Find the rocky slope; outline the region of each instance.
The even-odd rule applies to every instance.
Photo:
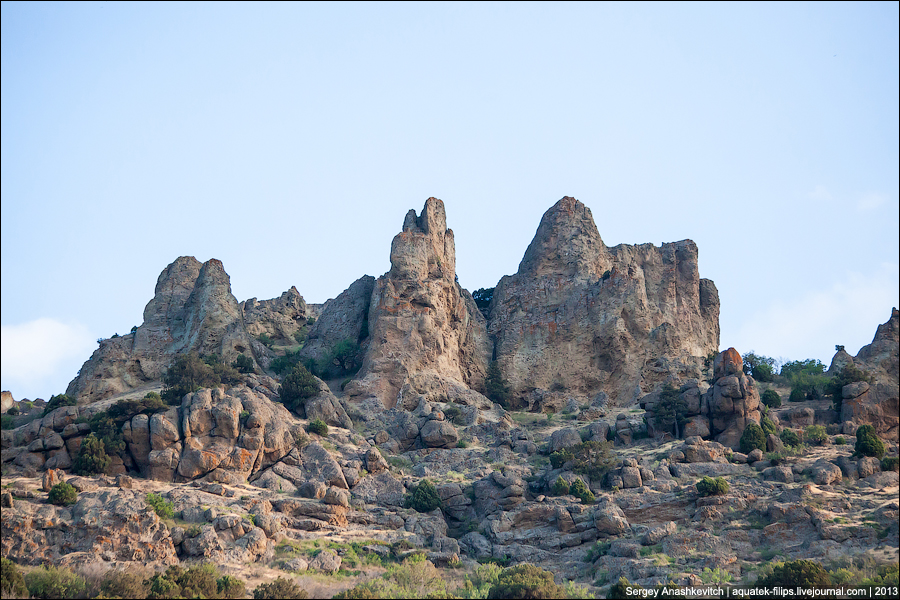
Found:
[[[564,197],[546,212],[516,274],[500,279],[491,302],[489,330],[494,343],[494,354],[520,405],[531,408],[558,403],[573,395],[589,400],[604,392],[617,405],[629,405],[667,378],[700,378],[704,359],[719,349],[718,294],[712,281],[699,278],[697,246],[689,240],[669,244],[607,247],[600,237],[589,208],[573,198]]]

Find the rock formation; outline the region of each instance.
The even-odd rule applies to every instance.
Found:
[[[361,342],[369,337],[369,309],[376,278],[366,275],[357,280],[336,298],[325,303],[320,312],[319,316],[308,332],[307,340],[300,354],[305,358],[324,359],[341,342],[348,339],[354,342]]]
[[[405,217],[402,230],[393,240],[391,250],[391,270],[375,282],[368,317],[370,341],[358,379],[347,386],[347,392],[358,400],[375,399],[387,409],[396,405],[400,390],[413,375],[432,374],[440,379],[462,383],[470,387],[479,387],[483,380],[489,354],[489,345],[485,331],[485,322],[469,293],[456,283],[454,234],[447,226],[443,201],[429,197],[419,217],[412,209]]]
[[[297,343],[294,336],[307,323],[308,315],[307,304],[294,286],[277,298],[259,301],[255,297],[242,302],[240,306],[247,332],[252,336],[256,337],[265,334],[279,344],[290,345]]]
[[[100,341],[100,346],[83,366],[78,375],[68,386],[66,393],[84,403],[94,402],[160,379],[173,358],[180,353],[191,352],[220,354],[230,364],[241,352],[251,356],[265,354],[265,348],[250,336],[244,324],[241,307],[231,293],[230,280],[220,260],[212,259],[202,264],[193,257],[180,257],[166,268],[158,278],[154,297],[145,307],[143,324],[130,334]]]
[[[832,369],[851,363],[869,372],[873,378],[873,383],[855,382],[847,385],[842,389],[841,419],[844,433],[853,435],[860,425],[868,424],[874,426],[877,433],[882,439],[897,441],[900,434],[900,355],[900,315],[897,308],[893,308],[890,319],[878,327],[872,343],[861,348],[856,357],[852,358],[843,351],[838,352],[832,362]]]
[[[712,281],[698,277],[698,247],[690,240],[654,246],[649,244],[608,247],[601,240],[589,208],[572,197],[564,197],[545,213],[515,275],[503,277],[497,285],[490,308],[489,332],[495,343],[494,355],[520,404],[535,390],[547,401],[555,400],[547,391],[592,398],[602,391],[609,395],[613,405],[628,405],[671,375],[682,378],[699,378],[704,358],[719,349],[718,294]]]

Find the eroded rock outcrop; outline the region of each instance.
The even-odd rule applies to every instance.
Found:
[[[719,348],[718,293],[712,281],[699,278],[697,246],[689,240],[656,246],[649,244],[607,247],[600,237],[589,208],[572,197],[564,197],[546,212],[516,274],[503,277],[496,287],[490,309],[489,332],[496,342],[495,355],[519,402],[533,390],[563,391],[591,399],[601,392],[608,393],[613,404],[628,405],[671,375],[681,378],[700,378],[704,358]]]
[[[347,386],[348,395],[359,400],[375,397],[386,409],[395,406],[401,389],[410,377],[423,373],[431,373],[440,378],[476,387],[482,383],[490,351],[483,317],[469,294],[455,280],[455,248],[453,231],[447,228],[443,201],[429,197],[419,217],[412,209],[406,216],[402,230],[393,240],[391,251],[391,270],[375,282],[368,318],[370,341],[358,379]]]
[[[95,402],[160,379],[173,358],[179,353],[219,354],[229,364],[242,352],[252,356],[265,353],[265,349],[249,335],[244,324],[241,307],[231,293],[230,280],[220,260],[213,259],[202,264],[193,257],[180,257],[162,271],[157,281],[154,298],[145,307],[143,324],[130,334],[101,341],[100,346],[83,366],[78,375],[68,386],[66,393],[84,403]]]
[[[325,358],[342,341],[362,342],[369,337],[369,326],[368,322],[371,297],[376,278],[366,275],[356,281],[337,297],[325,303],[314,324],[310,327],[306,343],[301,351],[301,356],[318,360]]]
[[[279,297],[268,300],[259,301],[254,297],[239,304],[248,333],[255,337],[265,334],[278,343],[289,345],[296,343],[294,335],[306,325],[308,317],[306,301],[293,286]]]

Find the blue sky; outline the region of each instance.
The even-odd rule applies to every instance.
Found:
[[[898,303],[898,145],[898,20],[898,3],[700,4],[230,4],[2,3],[2,386],[19,399],[60,394],[101,338],[138,326],[160,270],[180,255],[222,259],[238,299],[275,297],[294,284],[309,302],[324,302],[364,274],[379,276],[389,269],[389,248],[408,208],[419,210],[430,195],[443,199],[456,237],[458,277],[468,290],[493,286],[502,275],[515,272],[545,210],[566,194],[588,204],[607,245],[693,239],[699,245],[701,276],[715,280],[721,296],[721,344],[777,357],[830,359],[837,343],[855,354]]]

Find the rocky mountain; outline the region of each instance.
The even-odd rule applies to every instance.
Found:
[[[240,303],[240,307],[247,333],[257,338],[261,335],[266,335],[275,342],[284,345],[293,344],[295,340],[294,336],[306,325],[309,314],[309,310],[305,301],[294,286],[277,298],[259,301],[255,297]]]
[[[655,246],[648,244],[608,248],[601,239],[589,208],[572,197],[564,197],[545,213],[515,275],[503,277],[497,285],[491,303],[488,330],[494,342],[494,354],[520,406],[558,410],[566,399],[573,396],[589,400],[606,393],[613,404],[624,406],[632,403],[668,378],[682,379],[701,378],[705,359],[719,350],[719,299],[714,283],[698,275],[698,248],[689,240]]]

